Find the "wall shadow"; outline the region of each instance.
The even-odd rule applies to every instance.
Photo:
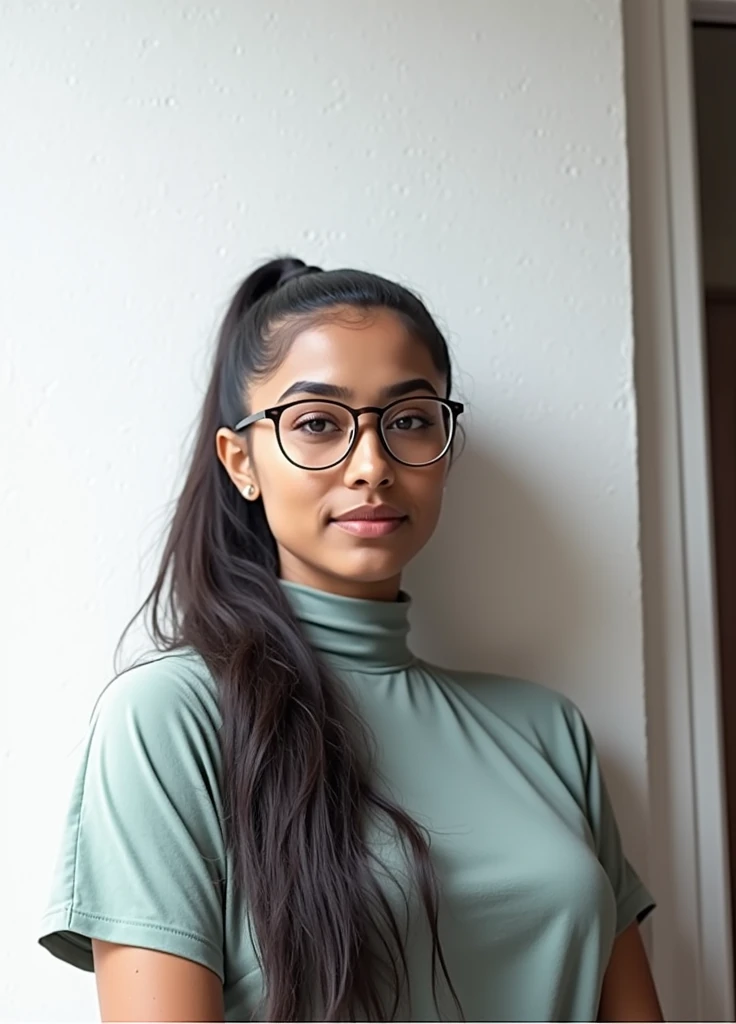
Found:
[[[516,470],[470,442],[451,472],[442,520],[433,541],[406,573],[406,586],[416,597],[418,608],[416,634],[425,650],[441,658],[445,648],[462,667],[537,675],[541,668],[544,679],[557,678],[557,669],[568,664],[571,646],[587,643],[606,593],[564,520],[565,499],[557,510],[546,505]],[[536,664],[535,652],[544,649],[545,665]]]
[[[406,573],[405,586],[415,601],[411,642],[417,653],[437,663],[528,678],[564,692],[585,707],[585,690],[571,686],[571,667],[579,650],[591,650],[610,615],[611,595],[597,563],[591,562],[590,549],[578,540],[564,514],[569,495],[561,496],[559,508],[551,507],[512,466],[470,442],[452,469],[442,521],[432,542]],[[618,750],[611,750],[603,740],[597,746],[612,799],[621,820],[628,855],[639,868],[647,863],[647,797]]]

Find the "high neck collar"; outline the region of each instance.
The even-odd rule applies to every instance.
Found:
[[[401,669],[412,663],[413,657],[407,644],[409,626],[408,615],[412,600],[406,593],[400,592],[398,601],[384,601],[348,598],[287,581],[280,582],[312,646],[336,668],[375,673]]]

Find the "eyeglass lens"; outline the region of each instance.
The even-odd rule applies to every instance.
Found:
[[[326,468],[340,461],[347,453],[353,439],[355,423],[350,411],[328,402],[312,401],[291,406],[283,412],[278,423],[281,444],[289,459],[303,468]],[[415,466],[425,465],[441,457],[449,446],[452,428],[452,413],[440,401],[428,398],[411,398],[386,410],[381,419],[380,428],[389,450],[401,462]]]

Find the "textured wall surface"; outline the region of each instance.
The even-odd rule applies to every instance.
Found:
[[[80,742],[95,696],[111,675],[113,645],[150,579],[166,502],[174,495],[217,321],[233,288],[255,260],[285,249],[326,266],[354,264],[398,276],[420,290],[449,332],[458,367],[458,395],[471,404],[467,449],[453,472],[441,531],[407,578],[416,595],[416,648],[443,661],[525,674],[565,690],[584,708],[600,744],[630,854],[646,875],[646,769],[621,26],[617,0],[458,0],[454,3],[382,0],[360,6],[335,0],[244,2],[27,0],[2,3],[0,185],[4,199],[0,302],[4,615],[2,749],[5,819],[13,822],[5,872],[0,1005],[5,1016],[20,1020],[93,1019],[93,980],[55,962],[33,943]]]

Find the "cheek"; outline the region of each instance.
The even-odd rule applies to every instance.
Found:
[[[330,472],[308,472],[291,465],[285,458],[261,464],[258,474],[261,494],[270,528],[277,540],[283,536],[304,534],[317,529],[321,521],[321,511],[326,505],[326,497],[330,489]]]
[[[440,513],[446,473],[444,466],[440,465],[436,467],[429,467],[421,472],[409,471],[401,482],[402,489],[411,499],[417,519],[431,524],[435,523]]]

